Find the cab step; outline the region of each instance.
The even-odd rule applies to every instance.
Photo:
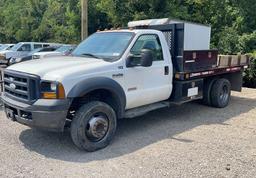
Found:
[[[152,104],[147,105],[140,107],[128,110],[125,113],[124,118],[132,118],[136,117],[141,116],[151,111],[162,108],[170,107],[170,102],[166,101],[162,102],[160,102]]]

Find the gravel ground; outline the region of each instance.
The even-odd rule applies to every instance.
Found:
[[[256,90],[250,89],[244,89],[243,93],[233,93],[232,100],[230,106],[224,109],[217,109],[208,107],[195,103],[191,103],[169,109],[164,109],[152,112],[142,117],[134,119],[127,119],[120,121],[116,137],[112,144],[105,149],[92,153],[88,153],[80,151],[73,145],[68,132],[61,134],[51,133],[34,130],[16,123],[7,120],[2,111],[0,111],[0,177],[106,177],[217,177],[255,177],[256,171]]]

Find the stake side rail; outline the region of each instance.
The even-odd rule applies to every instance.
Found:
[[[248,68],[248,65],[246,65],[244,66],[225,67],[220,67],[209,70],[197,72],[179,72],[175,73],[175,76],[174,76],[176,80],[181,80],[179,81],[188,80],[203,78],[207,77],[220,75],[224,74],[233,73],[241,71],[243,71]]]

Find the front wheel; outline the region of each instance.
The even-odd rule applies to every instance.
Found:
[[[227,106],[228,106],[230,100],[231,92],[231,86],[230,82],[226,79],[218,79],[213,85],[211,91],[211,102],[212,106],[219,108],[223,108]]]
[[[76,113],[71,124],[71,136],[74,143],[77,147],[81,149],[86,151],[91,152],[104,148],[109,145],[114,136],[116,130],[117,124],[117,120],[115,111],[107,104],[99,101],[95,101],[86,104],[81,107]]]

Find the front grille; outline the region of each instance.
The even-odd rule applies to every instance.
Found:
[[[25,102],[32,102],[38,99],[39,93],[38,95],[39,77],[27,74],[17,72],[9,71],[5,71],[4,74],[4,93],[8,96],[13,98],[14,99],[21,100]]]

